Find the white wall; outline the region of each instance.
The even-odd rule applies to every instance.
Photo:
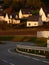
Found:
[[[45,13],[43,9],[41,8],[39,12],[40,17],[41,15],[42,21],[45,21],[45,23],[47,18]]]
[[[8,14],[6,14],[5,19],[6,22],[9,23],[9,19]]]
[[[37,31],[37,37],[41,38],[40,37],[48,38],[49,36],[49,31]]]
[[[0,16],[0,20],[4,20],[4,16]]]
[[[27,27],[38,26],[39,25],[37,20],[35,23],[34,21],[27,21]]]
[[[20,24],[20,20],[17,20],[13,19],[13,24]]]
[[[20,20],[10,19],[9,18],[10,22],[8,23],[16,24],[20,24]]]
[[[23,17],[27,17],[32,16],[32,14],[23,14]]]
[[[19,14],[19,18],[22,18],[23,17],[22,12],[20,9]]]

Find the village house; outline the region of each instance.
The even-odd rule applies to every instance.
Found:
[[[41,8],[40,7],[39,14],[41,17],[43,22],[49,22],[49,8]]]
[[[34,16],[30,16],[28,17],[26,26],[29,27],[34,27],[43,25],[42,21],[40,16],[36,15],[32,15]]]
[[[9,25],[9,23],[14,24],[20,24],[20,20],[16,14],[12,15],[14,14],[8,14],[10,15],[6,14],[5,19],[5,20]]]
[[[42,7],[39,11],[39,14],[37,15],[32,15],[31,9],[22,9],[20,10],[18,15],[17,16],[16,12],[11,12],[10,14],[6,13],[5,17],[3,14],[3,9],[1,5],[0,7],[0,20],[3,20],[9,24],[9,23],[14,24],[21,24],[21,19],[26,19],[24,18],[28,19],[26,21],[26,26],[28,27],[39,26],[43,25],[43,22],[48,22],[49,20],[49,13],[46,9],[45,11]],[[11,11],[11,10],[10,9],[10,11]],[[1,12],[2,12],[2,13],[1,14]]]
[[[19,14],[19,18],[26,18],[33,15],[32,14],[32,13],[30,9],[20,9]]]

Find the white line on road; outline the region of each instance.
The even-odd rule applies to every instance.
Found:
[[[8,63],[6,60],[2,59],[3,62]]]
[[[9,47],[8,52],[12,54],[11,50],[10,52],[11,47],[10,49]]]
[[[48,63],[49,65],[49,62],[47,61],[43,61],[41,62]]]
[[[48,63],[49,65],[49,62],[47,61],[41,61],[41,60],[36,58],[32,58],[33,60],[40,61],[46,63]]]
[[[40,60],[36,58],[32,58],[33,60],[40,61]]]
[[[15,65],[13,63],[9,63],[11,65]]]
[[[49,65],[49,62],[47,61],[41,61],[41,60],[36,58],[32,58],[33,59],[34,60],[39,61],[46,63],[48,63]],[[18,54],[19,56],[23,56],[27,58],[31,58],[30,55],[29,57],[24,55]],[[12,49],[10,48],[9,50],[8,48],[8,52],[12,54],[13,54],[10,50]],[[11,63],[9,63],[12,65],[15,65]],[[17,53],[13,53],[15,54]]]
[[[3,59],[1,59],[2,61],[11,65],[15,65],[12,63],[10,63]]]
[[[22,55],[27,58],[31,58],[32,57],[28,56]]]

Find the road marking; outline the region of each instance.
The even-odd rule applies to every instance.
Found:
[[[28,56],[22,55],[27,58],[31,58],[32,57]]]
[[[8,63],[6,60],[2,59],[2,61]]]
[[[13,53],[9,50],[11,49],[8,49],[8,52],[12,54]]]
[[[49,62],[47,61],[41,61],[41,60],[36,58],[32,58],[33,59],[34,60],[44,62],[44,63],[48,63],[49,65]],[[27,58],[31,58],[31,56],[27,56],[19,54],[18,54],[19,56],[23,56]],[[9,47],[8,52],[12,54],[16,54],[17,53],[12,53],[10,50],[12,49],[10,48]],[[9,64],[13,65],[15,64],[11,63]],[[6,62],[6,61],[5,60],[5,62]]]
[[[17,55],[21,56],[23,55],[19,54]]]
[[[13,63],[9,63],[11,65],[15,65]]]
[[[15,54],[16,56],[16,53],[11,52],[11,48],[9,48],[8,51],[10,54]]]
[[[40,60],[36,58],[32,58],[33,60],[40,61]]]
[[[47,61],[43,61],[41,62],[48,63],[49,65],[49,62]]]
[[[11,65],[15,65],[12,63],[10,63],[3,59],[1,59],[2,61]]]

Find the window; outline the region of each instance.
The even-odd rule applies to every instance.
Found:
[[[37,23],[33,24],[36,25],[36,24]]]
[[[29,27],[31,25],[29,22]]]

